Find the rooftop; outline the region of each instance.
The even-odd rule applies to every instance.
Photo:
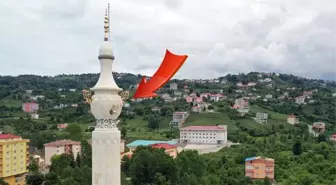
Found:
[[[0,139],[13,139],[20,138],[22,137],[10,134],[0,134]]]
[[[164,143],[174,145],[178,143],[174,141],[166,141],[150,140],[137,140],[135,141],[134,141],[126,145],[128,147],[146,146],[153,145],[153,144],[157,144],[161,143],[160,144]]]
[[[175,149],[178,148],[174,145],[166,143],[159,143],[150,145],[152,148],[163,148],[167,150],[171,149]]]
[[[258,156],[257,157],[253,157],[245,158],[245,162],[250,161],[252,161],[258,159],[265,159],[267,161],[273,161],[274,163],[274,159],[269,158],[265,158]]]
[[[68,140],[59,140],[57,141],[56,141],[44,144],[45,147],[55,147],[59,146],[72,145],[80,145],[80,142],[76,141]]]
[[[181,128],[181,130],[224,130],[226,129],[220,126],[189,126],[187,127]]]

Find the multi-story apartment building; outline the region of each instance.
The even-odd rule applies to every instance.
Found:
[[[268,120],[268,114],[267,113],[263,113],[259,112],[257,113],[256,114],[256,119],[255,117],[256,122],[263,124],[264,123],[269,123],[267,122]]]
[[[29,148],[28,144],[29,140],[27,139],[23,139],[19,136],[8,134],[0,134],[0,178],[3,178],[8,184],[13,185],[25,185],[25,177],[27,173],[27,167],[29,160]]]
[[[185,127],[180,129],[180,142],[183,143],[207,144],[226,144],[227,142],[227,126],[225,125],[219,125],[217,126],[191,126]]]
[[[26,102],[28,103],[23,103],[22,106],[22,110],[27,113],[32,113],[38,111],[39,107],[39,104],[34,102]]]
[[[287,123],[292,124],[290,125],[295,125],[299,124],[299,119],[295,116],[297,115],[292,114],[290,115],[289,115],[287,119]]]
[[[263,158],[259,156],[260,157],[254,157],[246,158],[245,161],[245,176],[249,177],[252,179],[263,179],[267,177],[271,180],[275,179],[274,178],[274,159],[268,158]]]
[[[78,154],[81,150],[81,146],[80,142],[69,140],[60,140],[56,141],[44,144],[45,154],[45,165],[47,166],[51,165],[51,158],[55,155],[60,155],[65,153],[70,154],[72,153],[74,156],[76,158]]]

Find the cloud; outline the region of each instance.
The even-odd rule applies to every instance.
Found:
[[[111,5],[111,39],[116,59],[113,66],[116,71],[138,73],[152,75],[161,62],[166,48],[177,54],[188,54],[189,58],[175,77],[182,78],[210,78],[222,76],[228,73],[239,73],[257,71],[289,73],[306,77],[317,78],[335,78],[336,24],[336,2],[332,0],[240,0],[231,1],[213,0],[208,1],[198,0],[112,0]],[[38,0],[29,1],[5,0],[0,9],[0,74],[16,75],[21,74],[32,74],[53,75],[65,73],[80,73],[99,72],[98,50],[103,38],[103,18],[108,0],[50,0],[46,1]]]

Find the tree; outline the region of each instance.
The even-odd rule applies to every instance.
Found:
[[[55,172],[50,172],[45,175],[45,180],[44,185],[60,185],[60,180],[58,176]]]
[[[81,162],[82,166],[87,166],[91,168],[92,166],[92,150],[91,146],[88,142],[87,140],[82,140],[81,143]]]
[[[70,124],[65,130],[65,132],[67,132],[69,136],[70,139],[75,141],[79,141],[81,140],[83,136],[82,135],[82,130],[79,124],[73,123],[74,124]]]
[[[26,176],[26,184],[29,185],[41,185],[44,181],[44,175],[40,173],[35,173],[37,174],[30,174]]]
[[[81,160],[81,155],[78,151],[76,158],[76,159],[75,163],[76,161],[76,166],[79,167],[81,167],[82,159]]]
[[[5,179],[1,178],[0,179],[0,185],[10,185],[10,184],[3,180]]]
[[[121,132],[122,139],[123,137],[124,139],[127,133],[127,129],[124,127],[122,127]]]
[[[29,172],[33,173],[37,173],[39,170],[39,168],[37,162],[32,158],[30,158],[30,162],[28,166],[28,168]]]
[[[300,155],[302,153],[302,149],[301,140],[300,142],[299,138],[297,138],[295,143],[294,144],[292,148],[292,151],[294,155]]]

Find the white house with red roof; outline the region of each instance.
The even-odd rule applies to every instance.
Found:
[[[227,126],[225,125],[220,125],[216,126],[191,126],[185,127],[180,129],[180,142],[182,143],[191,144],[189,143],[196,144],[218,144],[222,145],[227,143]]]
[[[212,101],[216,102],[221,101],[224,97],[224,95],[222,94],[216,93],[218,94],[210,94],[209,96],[209,100]]]

